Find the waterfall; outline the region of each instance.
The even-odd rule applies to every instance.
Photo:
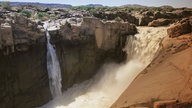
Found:
[[[159,45],[161,41],[166,35],[166,28],[164,27],[157,28],[147,27],[139,27],[138,30],[139,33],[134,36],[128,36],[127,43],[124,49],[123,50],[127,52],[127,59],[126,63],[116,64],[117,63],[104,64],[103,66],[97,74],[90,80],[74,86],[63,93],[63,95],[60,99],[56,99],[51,101],[42,107],[43,108],[109,108],[118,98],[122,93],[130,84],[136,77],[153,59],[159,47]]]
[[[48,25],[46,22],[44,25],[45,32],[46,30],[47,46],[47,68],[49,79],[49,84],[51,93],[53,98],[58,97],[56,96],[60,96],[62,95],[61,86],[62,88],[61,81],[61,74],[59,62],[57,57],[56,52],[53,46],[50,42],[50,35],[48,31]]]

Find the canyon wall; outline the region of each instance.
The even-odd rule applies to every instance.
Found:
[[[14,16],[2,21],[1,20],[0,39],[0,104],[1,108],[31,108],[43,105],[51,99],[51,94],[50,94],[48,77],[46,67],[46,51],[45,34],[41,22],[36,22],[21,16]],[[68,23],[62,24],[59,30],[50,31],[51,37],[51,43],[55,46],[61,67],[62,81],[63,91],[75,84],[91,78],[97,71],[102,64],[113,61],[116,62],[122,62],[126,58],[125,54],[122,50],[125,44],[126,38],[128,35],[135,34],[137,31],[135,26],[131,24],[122,22],[103,22],[95,18],[84,18],[80,26],[72,25]]]
[[[23,108],[34,107],[41,104],[46,102],[51,99],[51,95],[49,89],[48,81],[48,77],[46,69],[46,52],[45,39],[44,32],[40,31],[37,27],[36,23],[22,16],[13,16],[2,20],[1,24],[0,33],[0,93],[0,104],[1,108]]]

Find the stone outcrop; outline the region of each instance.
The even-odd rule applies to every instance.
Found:
[[[68,31],[69,34],[67,35],[65,31],[65,30],[60,29],[61,35],[64,39],[65,40],[74,40],[72,39],[79,40],[86,40],[91,37],[93,37],[96,39],[97,47],[103,49],[107,50],[109,49],[113,49],[117,46],[119,38],[120,37],[130,35],[137,33],[137,31],[135,25],[125,22],[119,22],[113,21],[103,22],[98,19],[94,18],[85,18],[84,17],[83,22],[80,27],[71,27]],[[70,31],[72,31],[72,33],[69,32]],[[78,35],[79,34],[81,35]]]
[[[171,20],[170,19],[166,19],[160,18],[161,19],[154,20],[147,25],[153,27],[165,26],[170,24]]]
[[[131,13],[124,12],[120,12],[114,11],[115,12],[108,11],[106,12],[97,12],[93,14],[95,17],[102,19],[110,20],[114,20],[118,17],[125,21],[130,22],[128,23],[132,23],[138,25],[138,19],[136,19],[133,15],[132,17]]]
[[[30,20],[22,16],[15,16],[14,19],[15,23],[12,24],[13,28],[13,31],[14,43],[16,47],[14,48],[19,51],[26,50],[27,46],[38,43],[39,42],[41,42],[45,40],[44,32],[43,31],[42,32],[40,27],[39,29],[37,23]]]
[[[6,18],[2,24],[1,22],[0,35],[0,50],[3,50],[4,54],[7,54],[12,53],[16,51],[27,51],[30,46],[31,45],[35,44],[41,41],[43,41],[45,40],[44,33],[39,29],[37,24],[34,22],[20,15],[16,15],[16,16],[9,18],[9,20],[6,20]]]
[[[154,19],[164,18],[167,19],[176,19],[180,18],[189,17],[192,13],[192,11],[190,10],[183,10],[179,9],[171,12],[162,12],[158,11],[154,12]]]
[[[191,27],[189,19],[184,19],[172,25],[168,28],[167,32],[170,38],[171,37],[172,38],[177,37],[183,34],[190,33],[191,31],[191,29],[192,25]]]
[[[139,26],[146,26],[150,23],[149,22],[153,21],[153,18],[148,16],[140,16],[139,19]]]

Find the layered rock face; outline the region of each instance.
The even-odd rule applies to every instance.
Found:
[[[22,16],[18,16],[10,17],[8,21],[6,19],[1,23],[0,34],[0,93],[1,91],[0,98],[0,106],[3,108],[24,108],[31,107],[34,105],[40,105],[46,102],[50,99],[50,94],[46,69],[46,48],[43,42],[45,41],[44,32],[41,32],[37,27],[36,23]]]
[[[29,46],[32,45],[37,44],[39,40],[39,42],[41,42],[45,41],[44,32],[39,29],[37,24],[36,23],[36,22],[30,20],[20,15],[16,15],[5,19],[1,22],[0,33],[0,49],[3,50],[4,55],[7,55],[12,53],[16,51],[24,51],[28,50]]]
[[[45,35],[42,29],[42,26],[30,20],[23,17],[18,16],[13,18],[11,22],[3,23],[1,24],[0,39],[0,104],[1,108],[31,108],[39,106],[44,104],[50,100],[51,96],[49,88],[48,77],[46,67],[46,50]],[[95,18],[84,18],[82,23],[79,25],[73,25],[66,23],[61,26],[59,30],[50,31],[51,35],[51,43],[55,45],[61,68],[63,90],[66,89],[76,83],[79,83],[92,77],[97,71],[102,64],[113,61],[118,62],[125,60],[125,52],[122,52],[122,48],[123,48],[125,44],[126,38],[129,34],[135,34],[137,31],[135,26],[131,24],[127,23],[115,22],[102,22]]]
[[[56,49],[58,53],[59,59],[60,59],[61,69],[64,74],[62,74],[62,79],[63,89],[65,89],[71,86],[72,84],[80,82],[93,76],[102,64],[108,62],[120,62],[124,60],[125,60],[126,54],[122,50],[125,44],[127,35],[135,34],[137,31],[134,25],[128,23],[114,22],[103,22],[99,20],[96,18],[83,18],[83,21],[80,26],[69,25],[67,22],[63,27],[62,25],[60,30],[55,31],[51,32],[53,40],[52,43],[55,43]]]
[[[39,106],[45,103],[51,99],[51,95],[49,89],[48,77],[46,69],[46,48],[44,44],[37,44],[29,47],[28,51],[22,52],[16,52],[12,54],[7,55],[3,55],[1,52],[0,59],[0,93],[1,91],[0,98],[0,104],[1,108],[31,108],[37,106]]]

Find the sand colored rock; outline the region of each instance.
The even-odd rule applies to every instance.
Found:
[[[171,20],[170,19],[166,19],[160,18],[161,19],[154,20],[147,25],[153,27],[164,26],[168,26],[166,25],[170,24]]]
[[[184,19],[180,21],[175,24],[171,25],[168,29],[167,32],[170,38],[171,37],[172,38],[177,37],[183,34],[190,33],[191,31],[191,26],[189,20],[190,19]]]
[[[191,59],[192,51],[192,39],[191,34],[187,34],[179,37],[176,39],[172,39],[167,37],[162,43],[162,47],[161,51],[154,61],[144,70],[140,73],[140,74],[120,97],[112,106],[111,108],[119,108],[131,106],[136,105],[141,105],[139,106],[148,105],[152,102],[162,100],[168,100],[175,99],[181,102],[190,101],[192,100],[192,92],[191,87],[192,89],[192,83],[191,78],[192,80],[192,57]]]

